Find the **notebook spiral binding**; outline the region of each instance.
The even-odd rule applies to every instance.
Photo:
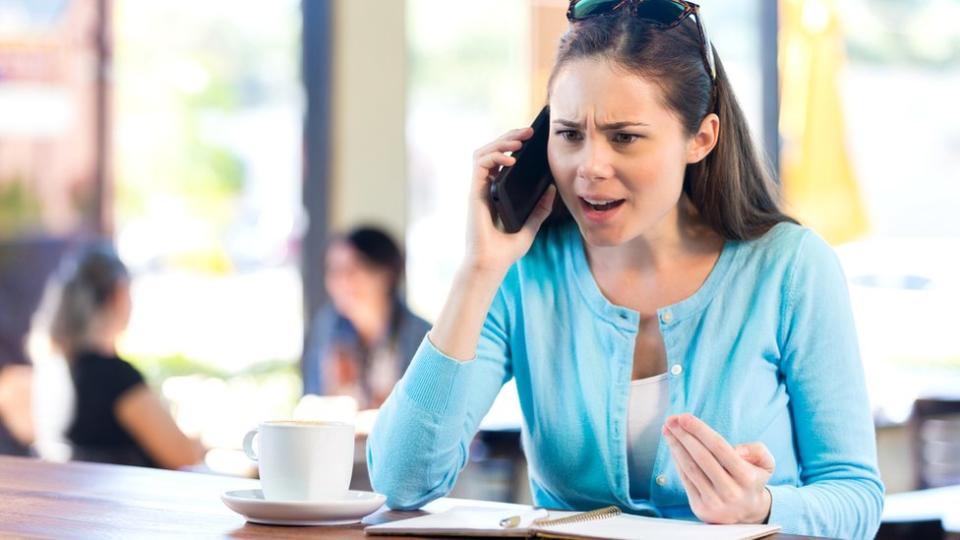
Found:
[[[619,515],[623,512],[615,505],[606,507],[562,518],[557,518],[553,519],[547,518],[541,518],[534,521],[532,525],[541,527],[546,526],[560,525],[585,522],[590,521],[600,520]]]

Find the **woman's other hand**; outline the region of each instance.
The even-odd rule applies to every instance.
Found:
[[[765,488],[775,469],[774,458],[764,444],[756,442],[732,446],[721,436],[701,420],[689,413],[667,417],[663,431],[687,494],[692,511],[701,520],[708,523],[728,524],[739,523],[765,523],[769,515],[772,501],[770,492]]]

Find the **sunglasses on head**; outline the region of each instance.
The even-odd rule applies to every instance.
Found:
[[[567,12],[567,19],[571,22],[579,21],[612,13],[622,9],[630,9],[633,15],[658,28],[667,29],[675,27],[688,17],[693,16],[696,22],[700,37],[701,52],[706,70],[712,81],[716,81],[716,69],[712,47],[703,24],[699,5],[685,0],[571,0]]]

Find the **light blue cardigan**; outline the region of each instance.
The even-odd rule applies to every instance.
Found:
[[[639,313],[606,301],[592,276],[577,227],[573,224],[541,232],[528,254],[509,270],[486,317],[475,360],[461,363],[443,355],[425,338],[401,381],[381,409],[366,450],[373,489],[387,495],[390,508],[411,510],[448,493],[467,460],[469,442],[504,382],[515,377],[523,415],[522,437],[535,505],[551,508],[584,510],[612,504],[634,513],[684,518],[693,516],[666,442],[660,441],[649,486],[651,500],[630,498],[626,435],[627,407]],[[727,241],[713,270],[695,295],[657,311],[666,349],[669,377],[669,414],[692,413],[702,419],[733,444],[762,441],[776,458],[776,470],[769,483],[773,501],[769,522],[781,524],[785,533],[846,538],[872,538],[879,526],[884,490],[876,464],[875,438],[845,277],[832,249],[812,231],[783,222],[755,241]]]

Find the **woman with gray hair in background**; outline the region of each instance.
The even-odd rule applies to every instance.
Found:
[[[75,391],[74,414],[66,433],[75,460],[104,462],[175,469],[197,464],[203,459],[203,446],[181,432],[164,403],[147,385],[139,371],[117,355],[117,339],[127,328],[132,306],[130,290],[131,278],[127,268],[108,244],[94,244],[67,260],[54,278],[56,287],[50,333],[52,344],[66,358]]]

